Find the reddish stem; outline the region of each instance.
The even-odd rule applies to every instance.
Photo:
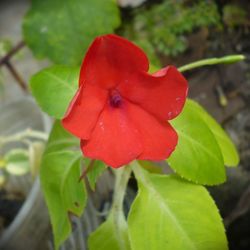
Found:
[[[25,82],[18,73],[12,64],[8,61],[7,61],[4,63],[11,73],[18,83],[22,89],[26,92],[28,91],[27,86]]]
[[[85,168],[82,174],[79,179],[79,182],[83,179],[85,178],[89,171],[93,169],[95,161],[96,160],[91,160],[89,164],[86,169]]]
[[[12,56],[19,50],[25,46],[25,43],[22,41],[20,42],[13,48],[3,57],[0,60],[0,67],[3,63],[4,64],[9,61]]]

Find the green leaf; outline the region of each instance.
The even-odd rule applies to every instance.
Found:
[[[89,249],[92,250],[126,250],[131,250],[129,242],[128,235],[127,223],[124,217],[123,211],[119,211],[119,215],[118,220],[114,220],[115,212],[113,211],[112,210],[108,218],[95,232],[91,234],[88,241]]]
[[[75,65],[79,65],[87,48],[96,36],[107,33],[112,33],[120,24],[119,10],[115,1],[111,0],[99,1],[101,0],[74,0],[70,1],[66,0],[52,0],[54,1],[46,0],[33,0],[31,8],[26,15],[23,21],[23,33],[26,44],[29,46],[37,57],[42,58],[47,57],[56,63],[60,64]]]
[[[28,151],[23,149],[13,149],[6,154],[4,158],[5,158],[5,162],[6,166],[5,165],[6,170],[9,174],[21,176],[26,174],[30,171],[29,156]]]
[[[220,148],[216,140],[214,135],[204,121],[193,109],[189,102],[187,102],[181,114],[175,119],[171,123],[177,131],[179,137],[177,147],[167,161],[172,169],[176,171],[181,176],[187,179],[201,184],[212,185],[218,184],[224,182],[226,178],[223,159]]]
[[[141,167],[148,171],[152,173],[162,174],[163,172],[159,165],[158,166],[155,162],[143,160],[138,160],[137,163],[138,161],[138,165],[139,163]]]
[[[76,93],[78,80],[79,68],[77,67],[55,66],[51,67],[43,70],[32,76],[30,81],[30,85],[32,93],[42,110],[52,116],[58,119],[62,118],[65,113],[68,106],[75,93]]]
[[[149,67],[149,73],[153,74],[154,73],[158,71],[160,67],[157,66],[151,63]]]
[[[188,104],[195,114],[196,113],[201,117],[212,132],[214,135],[219,146],[224,160],[224,164],[228,166],[237,166],[239,162],[239,156],[237,151],[233,143],[229,137],[220,125],[216,121],[213,117],[212,117],[197,103],[191,100],[188,100]]]
[[[158,249],[171,250],[224,250],[228,249],[224,228],[218,210],[208,192],[204,187],[191,183],[172,175],[169,176],[152,174],[140,169],[140,176],[136,175],[139,185],[139,192],[131,208],[128,219],[128,227],[132,250],[154,250]]]
[[[93,191],[95,190],[96,183],[98,179],[105,170],[106,169],[106,165],[102,161],[96,160],[95,160],[93,165],[87,174],[87,176],[90,186]],[[88,166],[90,161],[90,159],[85,158],[84,161],[85,161],[85,165]]]
[[[48,208],[52,224],[53,234],[54,234],[55,248],[58,249],[59,245],[63,243],[69,235],[71,231],[71,225],[69,217],[69,214],[80,216],[86,204],[87,196],[85,186],[83,182],[79,182],[79,178],[81,173],[81,168],[80,164],[81,154],[80,150],[74,150],[74,146],[78,145],[77,140],[64,130],[60,124],[60,122],[56,122],[51,133],[51,135],[42,160],[40,176],[42,188]]]

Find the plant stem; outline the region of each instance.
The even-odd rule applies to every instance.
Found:
[[[46,133],[29,129],[23,131],[10,136],[2,137],[0,137],[0,144],[6,144],[12,142],[20,141],[28,137],[34,138],[36,139],[45,140],[45,142],[48,138],[48,135]]]
[[[115,183],[114,193],[113,198],[112,211],[116,213],[117,212],[122,212],[123,208],[123,202],[126,191],[128,181],[130,177],[131,171],[131,170],[130,166],[125,166],[121,168],[114,171],[116,176]]]
[[[6,61],[5,64],[8,69],[16,80],[18,84],[19,84],[23,91],[28,92],[28,90],[27,86],[25,82],[19,74],[17,70],[15,68],[10,62],[11,61]]]
[[[0,58],[0,66],[10,60],[13,55],[25,46],[25,43],[22,41],[20,42],[5,55],[4,57]]]
[[[143,172],[142,168],[138,163],[137,161],[134,161],[131,165],[133,171],[137,180],[139,180],[143,183],[147,182],[146,177],[145,179],[145,174]]]
[[[200,60],[189,64],[187,64],[178,68],[179,71],[182,72],[196,68],[209,65],[224,64],[234,63],[240,61],[244,60],[245,58],[245,56],[243,55],[229,55],[219,58],[212,58]]]
[[[27,86],[25,82],[19,74],[17,70],[15,68],[11,63],[10,60],[13,55],[25,46],[25,43],[22,41],[21,41],[4,56],[5,57],[0,58],[0,68],[3,64],[4,65],[8,68],[10,72],[16,80],[17,82],[20,86],[25,92],[28,92],[28,90]]]
[[[131,169],[130,166],[125,166],[121,168],[114,170],[116,177],[115,182],[115,186],[114,190],[112,207],[109,216],[107,220],[111,220],[115,228],[114,231],[114,236],[118,242],[121,250],[128,250],[130,249],[128,237],[128,227],[123,210],[123,203],[126,192],[127,184],[131,173]]]

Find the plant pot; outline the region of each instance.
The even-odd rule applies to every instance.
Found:
[[[16,177],[14,176],[10,176],[6,188],[7,192],[21,192],[26,198],[22,206],[13,220],[7,228],[5,228],[0,236],[0,249],[5,250],[14,250],[41,249],[45,250],[45,246],[44,237],[49,230],[49,220],[47,210],[41,192],[38,178],[34,181],[29,173],[25,175]],[[29,128],[45,132],[49,132],[51,124],[50,120],[44,115],[30,97],[25,97],[13,102],[8,103],[0,107],[0,136],[6,136],[14,134]],[[12,143],[1,150],[4,151],[3,152],[21,145],[17,143]],[[40,244],[41,248],[38,247]]]

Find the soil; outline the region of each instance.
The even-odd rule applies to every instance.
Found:
[[[22,194],[18,193],[9,193],[4,190],[1,190],[0,193],[0,233],[1,235],[1,231],[5,229],[4,228],[8,227],[13,220],[17,214],[23,203],[25,199],[25,198]]]

